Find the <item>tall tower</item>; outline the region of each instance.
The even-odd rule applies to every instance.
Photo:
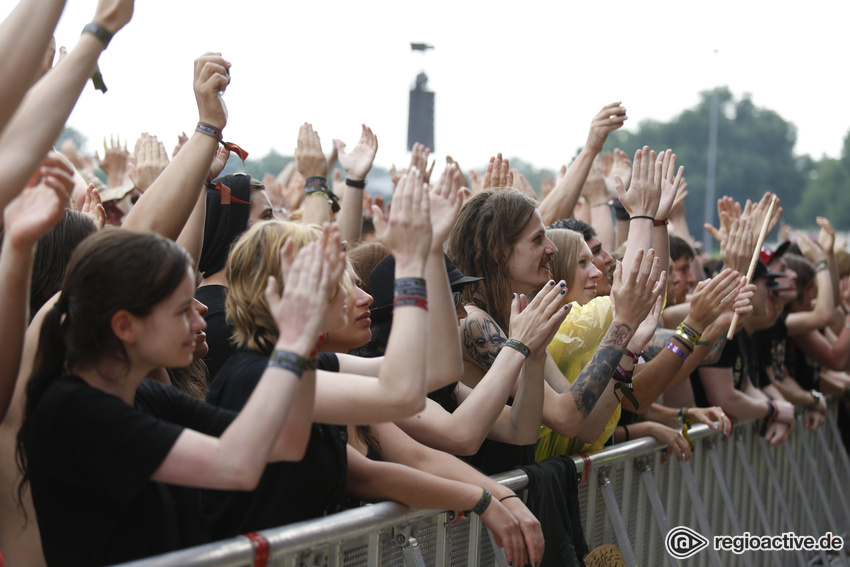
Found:
[[[412,150],[414,144],[418,142],[434,151],[434,107],[435,93],[427,90],[428,78],[424,71],[417,74],[415,85],[410,91],[409,117],[408,128],[408,151]],[[424,54],[428,50],[434,47],[423,43],[411,43],[411,51],[420,51]]]

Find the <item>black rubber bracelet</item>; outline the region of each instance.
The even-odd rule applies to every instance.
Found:
[[[637,219],[647,219],[653,222],[654,224],[655,220],[653,217],[642,215],[638,215],[634,216],[630,216],[629,221]]]
[[[514,494],[509,494],[511,495],[508,495],[499,499],[499,502],[503,502],[508,499],[513,498],[522,498],[518,495]]]
[[[351,187],[360,189],[364,189],[366,185],[366,180],[355,180],[346,178],[345,183],[346,185]]]

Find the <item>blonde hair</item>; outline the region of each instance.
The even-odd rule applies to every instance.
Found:
[[[568,287],[571,288],[577,272],[579,256],[585,242],[581,233],[567,229],[546,229],[546,237],[553,242],[559,251],[554,256],[550,265],[552,273],[552,277],[555,281],[564,280]]]
[[[244,233],[234,245],[229,256],[225,270],[228,283],[228,291],[226,301],[226,317],[233,330],[231,341],[237,348],[246,348],[263,353],[271,353],[279,333],[265,296],[266,283],[269,276],[274,276],[278,284],[278,293],[282,293],[284,284],[281,272],[280,250],[287,239],[293,239],[295,252],[308,243],[318,240],[321,235],[321,229],[314,225],[304,225],[273,220],[258,223]],[[340,284],[351,292],[353,285],[348,274],[344,273]],[[338,285],[329,301],[333,301],[340,290]]]

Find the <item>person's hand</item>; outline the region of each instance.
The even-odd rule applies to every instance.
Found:
[[[35,186],[27,187],[7,205],[3,212],[5,232],[4,238],[9,245],[17,249],[31,248],[54,226],[62,220],[66,208],[74,185],[73,176],[63,161],[58,161],[57,165],[49,165],[43,164],[40,168],[41,177]]]
[[[345,257],[341,249],[338,228],[325,222],[321,238],[304,246],[294,255],[294,241],[288,238],[280,250],[282,283],[277,282],[275,276],[269,276],[265,292],[270,311],[278,327],[279,337],[277,343],[279,347],[294,351],[303,356],[311,351],[321,330],[332,292],[339,282],[345,267]]]
[[[129,22],[133,14],[134,4],[134,0],[99,0],[93,20],[95,22],[100,24],[114,35]]]
[[[679,461],[687,461],[691,460],[692,456],[691,450],[688,442],[679,430],[668,427],[660,423],[652,422],[645,422],[650,424],[650,434],[659,442],[668,445],[668,454],[674,454]]]
[[[432,234],[429,206],[430,202],[429,193],[425,187],[419,171],[412,167],[409,172],[401,178],[395,192],[388,216],[384,215],[383,210],[375,205],[371,206],[376,236],[395,257],[397,266],[407,260],[422,260],[423,267],[430,249]]]
[[[735,270],[741,273],[747,273],[756,242],[756,235],[754,234],[753,227],[747,219],[736,219],[722,235],[720,243],[720,254],[725,266]]]
[[[462,194],[458,183],[459,173],[455,165],[445,168],[437,183],[430,188],[429,195],[430,202],[429,206],[432,229],[431,248],[432,253],[442,253],[444,243],[455,223],[462,204]]]
[[[77,146],[74,140],[70,138],[66,138],[62,143],[60,147],[60,151],[77,170],[83,170],[83,163],[79,154]]]
[[[633,164],[631,160],[625,152],[619,148],[615,148],[613,154],[613,161],[610,172],[611,180],[611,188],[610,192],[612,197],[616,196],[616,189],[614,179],[615,175],[621,178],[624,187],[630,187]]]
[[[637,150],[634,159],[631,183],[627,190],[619,176],[615,176],[615,186],[620,200],[626,209],[630,216],[646,216],[654,218],[658,209],[661,193],[662,171],[662,162],[656,161],[655,152],[649,150],[649,146],[644,146],[642,150]]]
[[[827,260],[827,256],[823,249],[800,231],[798,229],[797,234],[797,244],[802,254],[810,261],[814,264]]]
[[[508,159],[503,159],[501,153],[498,153],[496,157],[491,157],[486,169],[483,179],[481,181],[480,189],[484,190],[489,189],[494,189],[510,187],[510,167]]]
[[[135,167],[131,163],[129,175],[135,186],[143,194],[153,183],[165,169],[169,163],[168,155],[163,143],[158,141],[155,136],[143,136],[137,144],[138,149]]]
[[[459,183],[461,187],[466,187],[469,183],[459,163],[453,159],[451,155],[446,155],[446,168],[453,165],[456,167],[459,174]]]
[[[658,297],[666,285],[667,276],[666,271],[661,271],[661,263],[651,248],[647,254],[641,248],[636,254],[629,274],[624,276],[622,265],[619,261],[614,274],[614,283],[612,293],[615,310],[615,320],[627,325],[632,329],[636,329],[649,313]]]
[[[371,169],[374,160],[378,149],[378,142],[377,138],[370,128],[363,124],[361,136],[357,144],[350,153],[346,153],[345,148],[345,143],[335,138],[333,142],[336,152],[338,161],[345,171],[347,179],[359,181],[364,180]]]
[[[805,409],[803,416],[803,420],[804,428],[811,431],[815,431],[825,423],[825,418],[824,413],[822,413],[817,409]]]
[[[766,192],[757,204],[753,204],[748,200],[746,205],[742,214],[742,218],[747,218],[750,222],[754,230],[759,234],[770,207],[771,200],[775,197],[777,199],[775,207],[769,222],[767,236],[772,232],[781,217],[783,210],[780,206],[780,200],[772,193]]]
[[[793,230],[792,226],[783,219],[780,222],[780,229],[779,233],[780,235],[779,242],[785,242],[790,241]]]
[[[835,242],[835,230],[827,218],[818,216],[820,217],[816,217],[816,221],[820,228],[818,243],[827,255],[833,253]]]
[[[120,141],[120,137],[110,137],[109,147],[105,137],[103,143],[104,155],[102,160],[96,151],[95,157],[99,163],[100,168],[107,174],[107,187],[120,187],[124,182],[130,155],[126,148],[126,144],[122,147]]]
[[[733,304],[738,294],[739,288],[739,272],[726,268],[717,275],[709,280],[704,280],[698,283],[692,297],[688,314],[685,320],[686,324],[701,333],[723,313],[729,305]]]
[[[171,159],[175,159],[174,158],[188,141],[188,136],[183,131],[178,137],[178,141],[173,150],[171,155]]]
[[[86,190],[84,203],[79,213],[89,216],[95,224],[98,230],[102,229],[106,225],[107,215],[105,209],[102,203],[99,191],[95,188],[94,184],[89,184]]]
[[[773,421],[767,428],[764,438],[771,446],[776,447],[786,442],[789,438],[793,423],[789,424],[777,421]]]
[[[509,512],[507,508],[494,497],[488,507],[480,516],[481,520],[493,534],[496,544],[504,550],[506,558],[510,565],[526,565],[529,559],[526,550],[524,535],[517,519]]]
[[[328,166],[326,157],[322,151],[320,140],[318,133],[314,131],[311,124],[305,122],[299,129],[297,144],[294,155],[299,173],[306,179],[312,177],[318,177],[327,178]],[[303,192],[303,186],[299,189]]]
[[[571,309],[571,304],[563,305],[563,299],[568,289],[564,281],[557,282],[550,280],[529,303],[524,294],[514,294],[511,305],[509,328],[510,328],[510,338],[518,340],[529,348],[533,352],[538,352],[542,349],[546,349]]]
[[[601,152],[608,135],[613,131],[623,126],[624,122],[629,118],[626,115],[626,110],[619,101],[607,105],[602,108],[592,120],[585,147],[589,150],[595,153]]]
[[[724,435],[728,437],[732,431],[732,421],[723,411],[719,406],[705,408],[697,407],[692,407],[688,408],[687,413],[688,418],[692,418],[696,422],[707,424],[713,430],[722,430]]]
[[[230,156],[231,151],[229,147],[220,145],[217,149],[216,154],[213,158],[208,173],[208,178],[211,180],[217,179],[225,167]]]
[[[638,353],[642,352],[647,343],[653,336],[657,329],[662,309],[662,297],[659,295],[649,314],[640,324],[630,339],[627,347],[631,352]]]
[[[526,550],[528,555],[528,562],[532,565],[536,565],[540,563],[543,557],[545,544],[544,538],[539,520],[533,515],[520,498],[515,498],[511,497],[505,499],[501,502],[516,519],[519,523],[525,543]]]
[[[717,242],[722,242],[723,238],[727,235],[733,222],[741,217],[742,211],[739,203],[727,196],[722,196],[717,202],[718,217],[720,224],[719,228],[713,226],[707,223],[702,226],[714,237]]]
[[[777,421],[788,424],[793,424],[795,417],[795,408],[790,402],[783,400],[777,399],[773,401],[776,406],[776,412],[773,417],[774,421]]]
[[[412,150],[410,164],[406,171],[410,171],[410,169],[414,167],[419,171],[424,183],[428,183],[434,168],[436,160],[431,160],[430,168],[428,165],[428,161],[431,153],[431,149],[426,147],[420,143],[415,143]]]
[[[209,51],[194,61],[194,74],[193,87],[199,114],[199,121],[211,125],[220,131],[226,126],[228,115],[227,109],[222,96],[230,82],[229,68],[232,64],[221,57],[221,53]]]
[[[512,187],[518,190],[527,196],[531,197],[533,199],[537,200],[538,197],[533,188],[522,173],[515,169],[509,171],[509,179]]]
[[[587,200],[591,206],[600,205],[606,203],[609,198],[609,194],[606,179],[604,174],[602,161],[598,155],[592,163],[582,188],[581,193]]]
[[[669,149],[658,157],[662,162],[661,196],[656,214],[657,218],[661,220],[670,218],[672,208],[678,194],[683,179],[684,167],[680,166],[677,172],[676,165],[676,155]]]
[[[668,217],[670,220],[670,224],[674,224],[678,227],[680,223],[685,227],[684,232],[687,232],[687,217],[686,213],[685,200],[688,194],[687,188],[687,182],[685,177],[683,177],[680,184],[679,189],[675,198]]]
[[[293,173],[284,191],[284,195],[286,206],[289,211],[294,211],[299,209],[305,197],[304,191],[306,180],[299,171],[295,170]]]

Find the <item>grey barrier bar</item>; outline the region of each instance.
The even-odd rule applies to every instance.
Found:
[[[813,535],[818,532],[817,522],[808,501],[803,491],[804,486],[795,457],[788,443],[783,444],[784,449],[793,476],[796,483],[798,493],[800,497],[801,504],[810,523]],[[818,554],[824,566],[830,564],[827,556],[825,552],[821,550]]]
[[[508,567],[506,557],[504,551],[496,544],[495,539],[492,533],[488,528],[485,532],[485,536],[488,538],[491,548],[492,549],[497,567]]]
[[[844,513],[845,521],[850,522],[850,506],[848,506],[847,497],[840,481],[841,478],[847,479],[850,478],[850,471],[845,477],[840,476],[835,461],[838,458],[828,458],[831,457],[837,457],[837,451],[833,451],[828,445],[823,428],[819,428],[816,433],[821,449],[822,453],[826,456],[825,460],[829,469],[833,487],[837,493]],[[839,525],[834,528],[838,529]]]
[[[776,497],[782,512],[782,516],[786,519],[788,531],[797,532],[796,527],[793,522],[791,513],[785,497],[780,485],[773,459],[770,454],[768,444],[763,438],[759,438],[758,441],[762,450],[762,454],[770,476]],[[802,550],[795,550],[795,556],[800,567],[805,567],[806,563]]]
[[[817,480],[812,483],[815,487],[822,503],[830,528],[835,530],[839,529],[835,517],[832,512],[829,499],[826,494],[822,482]],[[812,463],[816,462],[815,458],[809,445],[804,439],[801,444],[807,462]],[[847,567],[847,557],[843,549],[839,549],[838,554],[844,564]],[[797,427],[803,428],[800,418]]]
[[[748,456],[742,439],[739,436],[736,440],[736,446],[738,450],[739,458],[744,469],[746,478],[750,486],[751,495],[758,512],[764,531],[764,535],[775,535],[768,519],[766,510],[762,501],[757,482]],[[774,557],[774,561],[777,567],[782,567],[781,557],[778,557],[778,552],[771,552]]]
[[[658,530],[662,540],[664,540],[670,530],[670,526],[667,517],[660,499],[651,469],[645,458],[637,459],[636,465],[638,469],[647,495],[650,502]],[[671,567],[678,567],[678,562],[671,555],[666,554]]]
[[[715,475],[716,485],[720,493],[726,509],[727,515],[732,524],[733,529],[737,535],[743,535],[743,530],[738,517],[738,513],[731,496],[728,485],[722,471],[716,446],[715,440],[711,439],[704,442],[708,447],[708,457],[713,469]],[[748,553],[741,556],[746,566],[747,567],[753,567],[752,561]]]
[[[607,471],[600,471],[600,478],[599,482],[606,509],[614,529],[617,539],[625,564],[630,567],[637,567],[637,563],[631,545],[623,519],[620,513],[610,480],[607,475]]]
[[[710,541],[714,541],[714,533],[709,523],[707,513],[699,494],[695,479],[689,462],[684,460],[679,462],[681,472],[691,498],[691,503],[695,512],[700,525],[702,535],[706,537]],[[719,556],[711,545],[706,551],[708,551],[712,566],[721,567]]]
[[[418,542],[415,537],[410,537],[403,549],[404,561],[405,567],[425,567],[425,563],[420,549],[419,548]]]

